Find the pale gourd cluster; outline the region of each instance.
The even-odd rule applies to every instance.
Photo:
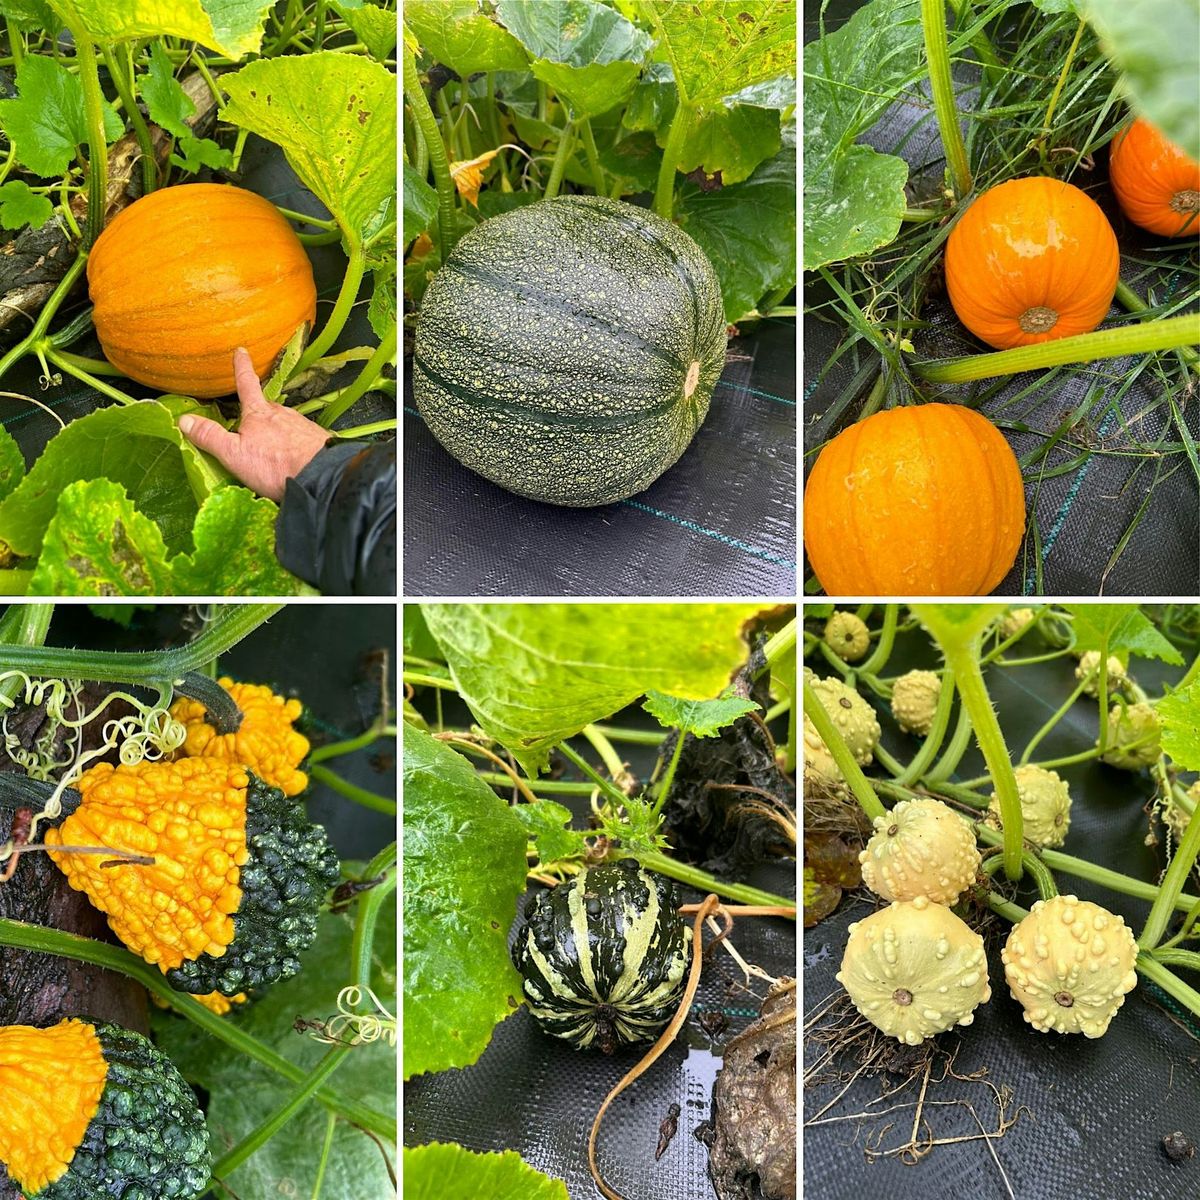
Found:
[[[834,652],[845,661],[851,663],[857,662],[865,657],[870,645],[870,634],[867,624],[853,612],[837,611],[829,619],[824,630],[824,640]]]
[[[1041,847],[1057,847],[1062,845],[1069,829],[1071,801],[1068,784],[1055,771],[1029,764],[1016,768],[1015,773],[1023,820],[1023,839]],[[999,798],[993,791],[989,806],[989,817],[997,827],[1004,828]]]
[[[892,711],[901,731],[925,737],[931,732],[941,692],[941,677],[933,671],[916,669],[901,676],[894,682],[891,700]]]
[[[881,729],[873,709],[854,689],[838,679],[820,679],[806,669],[805,685],[815,693],[859,765],[864,766],[870,763],[881,734]],[[843,786],[845,781],[828,748],[806,715],[803,722],[804,768],[806,778],[834,787]]]
[[[1083,689],[1085,694],[1094,698],[1099,697],[1099,674],[1097,670],[1100,658],[1099,651],[1092,650],[1083,653],[1075,670],[1075,679],[1080,680],[1089,679]],[[1107,689],[1110,694],[1118,690],[1127,682],[1126,667],[1116,656],[1109,656],[1107,660]]]

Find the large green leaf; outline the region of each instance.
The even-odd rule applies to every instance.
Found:
[[[97,41],[108,43],[165,36],[196,42],[235,60],[260,49],[265,16],[273,6],[270,0],[209,0],[206,6],[199,0],[51,0],[52,5],[69,25],[90,34]]]
[[[707,0],[702,4],[677,3],[673,0],[650,0],[649,7],[661,36],[660,50],[670,59],[680,91],[690,103],[702,105],[734,93],[746,87],[794,71],[796,59],[796,8],[794,0]]]
[[[122,486],[104,478],[74,481],[59,494],[55,514],[48,525],[30,587],[35,594],[69,596],[110,596],[159,595],[172,594],[171,574],[162,535],[156,524],[138,512]]]
[[[1156,709],[1162,724],[1162,748],[1177,768],[1188,771],[1200,771],[1200,681],[1196,681],[1185,690],[1173,693],[1157,702]]]
[[[122,485],[138,510],[158,524],[167,549],[172,552],[190,551],[192,527],[201,500],[207,494],[198,461],[200,453],[183,440],[168,410],[158,402],[102,408],[74,421],[56,435],[18,487],[0,503],[0,540],[17,556],[36,556],[63,489],[77,480],[108,479]]]
[[[502,23],[526,48],[533,60],[530,68],[536,78],[546,83],[566,102],[574,119],[597,116],[623,103],[629,98],[651,43],[650,37],[614,10],[594,0],[558,0],[550,5],[542,0],[499,0],[497,11]]]
[[[433,1143],[403,1150],[403,1191],[407,1200],[457,1200],[468,1197],[485,1197],[489,1200],[569,1200],[565,1184],[560,1180],[550,1178],[530,1167],[513,1151],[480,1154],[471,1152],[456,1144]]]
[[[435,61],[451,68],[464,79],[476,73],[502,70],[527,71],[528,59],[520,44],[509,32],[480,12],[476,0],[405,0],[404,20],[417,38],[422,49]]]
[[[1124,659],[1131,655],[1147,658],[1156,658],[1172,664],[1180,664],[1184,661],[1178,650],[1158,630],[1137,605],[1082,603],[1066,605],[1066,609],[1073,614],[1077,651],[1081,653],[1092,650],[1119,655]]]
[[[324,204],[350,238],[366,243],[389,232],[386,227],[395,220],[397,104],[395,76],[377,62],[353,55],[325,51],[254,62],[220,81],[231,98],[221,117],[277,143],[301,180]]]
[[[706,193],[691,184],[682,188],[675,215],[678,222],[700,245],[712,263],[720,281],[726,317],[732,323],[751,311],[768,291],[796,283],[796,234],[795,213],[796,165],[794,148],[786,147],[777,156],[760,165],[746,181]]]
[[[405,723],[403,737],[404,1040],[404,1077],[474,1064],[489,1043],[494,1025],[520,1007],[521,981],[507,953],[507,937],[526,878],[526,831],[504,802],[476,776],[467,760],[428,734]]]
[[[389,1159],[372,1138],[345,1120],[336,1121],[327,1160],[323,1148],[330,1116],[321,1104],[312,1101],[290,1116],[284,1131],[264,1144],[226,1180],[232,1194],[242,1197],[310,1196],[323,1164],[322,1197],[352,1197],[356,1200],[395,1200],[395,1189],[388,1172]],[[301,973],[270,988],[261,999],[236,1010],[225,1018],[295,1064],[311,1071],[330,1049],[296,1027],[297,1018],[326,1023],[338,1013],[338,993],[351,982],[354,906],[349,911],[321,916],[316,942],[302,957]],[[188,1080],[208,1092],[206,1118],[216,1156],[244,1140],[287,1102],[297,1087],[244,1054],[231,1051],[189,1021],[164,1013],[157,1013],[153,1021],[156,1040]],[[342,1095],[382,1113],[395,1113],[396,1051],[385,1039],[356,1045],[327,1084]],[[386,1011],[394,1013],[397,993],[395,904],[381,907],[372,946],[370,987]]]
[[[721,691],[748,653],[740,628],[760,607],[752,604],[427,604],[422,607],[429,628],[441,647],[459,692],[484,730],[508,747],[531,775],[548,763],[549,748],[596,720],[610,715],[650,690],[690,699],[709,699]]]
[[[892,241],[899,231],[906,200],[907,165],[903,160],[856,143],[856,139],[872,126],[900,90],[918,74],[923,39],[918,0],[872,0],[857,11],[844,26],[804,47],[804,268],[809,269],[864,254]]]
[[[23,455],[18,444],[6,428],[0,425],[0,501],[8,496],[19,484],[25,473],[25,465]]]
[[[436,191],[406,162],[403,168],[403,205],[404,241],[407,245],[432,226],[437,213],[438,200]]]
[[[1192,0],[1077,0],[1081,13],[1095,28],[1110,59],[1120,71],[1134,108],[1195,160],[1200,160],[1200,109],[1196,83],[1200,76],[1200,4]]]

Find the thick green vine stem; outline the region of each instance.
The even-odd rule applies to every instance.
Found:
[[[5,646],[3,653],[5,669],[23,671],[32,676],[95,680],[102,682],[154,684],[166,679],[174,680],[202,667],[237,644],[282,608],[282,603],[225,604],[206,629],[187,645],[166,650],[137,652],[105,652],[56,647],[24,646]]]
[[[1193,346],[1200,342],[1200,313],[1179,316],[1091,332],[1033,345],[989,353],[913,363],[910,368],[918,375],[931,382],[952,384],[1069,364],[1079,363]]]
[[[657,214],[667,220],[672,219],[673,209],[675,175],[684,143],[694,117],[694,109],[680,91],[676,112],[671,123],[666,144],[664,148],[654,199],[653,208]]]
[[[9,611],[18,614],[12,630],[6,630],[0,641],[9,645],[36,647],[43,645],[46,637],[55,606],[50,604],[23,604],[11,606]],[[14,677],[0,683],[0,711],[4,706],[4,701],[13,702],[22,689],[21,679]]]
[[[457,240],[457,221],[455,211],[455,187],[449,171],[449,162],[436,119],[421,85],[414,53],[408,46],[403,45],[403,88],[427,150],[438,196],[439,264],[445,261]]]
[[[200,702],[205,706],[207,721],[222,735],[236,733],[241,727],[243,715],[232,696],[211,677],[198,671],[190,671],[174,683],[174,693]]]
[[[565,172],[566,165],[570,157],[570,152],[574,141],[575,131],[575,124],[569,121],[561,131],[558,144],[554,158],[552,162],[551,172],[544,191],[543,198],[550,199],[557,197]]]
[[[290,378],[295,378],[310,367],[331,348],[344,327],[356,299],[366,268],[366,254],[359,237],[347,234],[348,260],[346,271],[333,309],[320,333],[307,347],[292,372]]]
[[[945,0],[921,0],[921,16],[934,106],[942,141],[958,199],[966,196],[972,190],[972,177],[960,128],[951,75],[946,21]]]
[[[869,657],[857,670],[863,675],[877,675],[885,666],[893,649],[898,620],[899,605],[889,604],[884,607],[884,617],[879,639]]]
[[[76,47],[76,57],[83,93],[88,145],[88,245],[93,245],[104,228],[107,206],[108,149],[104,131],[103,96],[100,85],[95,44],[86,30],[76,25],[67,25]]]
[[[30,332],[0,358],[0,378],[4,375],[10,367],[36,347],[46,335],[50,322],[86,267],[87,253],[81,250],[40,311]]]
[[[1200,1018],[1200,993],[1179,978],[1162,963],[1144,951],[1138,955],[1136,966],[1139,973],[1152,982],[1195,1015]]]
[[[956,690],[952,672],[948,668],[943,670],[941,677],[941,686],[932,724],[921,746],[908,765],[896,779],[899,784],[909,786],[919,780],[930,766],[942,744],[948,727],[950,714]]]
[[[1004,864],[1008,878],[1015,881],[1022,877],[1023,816],[1013,767],[1007,746],[984,682],[980,661],[983,634],[1000,607],[991,605],[953,606],[918,604],[912,609],[937,642],[951,671],[995,787],[1000,805],[1004,839]]]
[[[392,320],[388,331],[363,368],[354,382],[337,395],[322,411],[316,421],[327,429],[379,380],[385,365],[395,358],[397,347],[397,323]]]
[[[652,851],[643,851],[636,854],[637,860],[646,868],[695,888],[703,893],[710,892],[745,905],[780,907],[795,907],[795,901],[763,891],[748,885],[734,883],[720,879],[697,867],[677,861],[664,854]]]
[[[805,686],[803,690],[803,709],[832,756],[843,777],[870,820],[886,816],[886,810],[813,689]]]

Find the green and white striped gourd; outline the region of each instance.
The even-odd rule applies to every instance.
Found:
[[[413,381],[416,404],[435,437],[460,463],[512,492],[549,503],[580,508],[613,503],[640,492],[679,459],[701,425],[725,363],[726,325],[718,280],[705,254],[684,231],[643,208],[602,197],[571,196],[538,201],[484,221],[460,241],[427,289],[416,326]]]
[[[673,1015],[685,986],[691,930],[678,914],[671,882],[628,859],[584,870],[571,881],[536,895],[526,907],[526,919],[511,950],[514,962],[524,981],[523,989],[533,1016],[544,1031],[583,1047],[596,1047],[611,1054],[619,1045],[654,1039]]]

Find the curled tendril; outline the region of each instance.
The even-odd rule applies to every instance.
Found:
[[[326,1044],[359,1045],[382,1041],[393,1047],[397,1044],[397,1019],[382,1004],[370,988],[365,989],[365,993],[380,1015],[359,1013],[352,1011],[362,1002],[364,990],[355,984],[342,989],[338,996],[338,1014],[312,1034],[315,1040]]]
[[[186,741],[186,728],[169,713],[170,688],[162,690],[155,704],[146,703],[123,691],[108,692],[90,711],[84,711],[81,701],[83,682],[56,678],[32,679],[22,671],[0,672],[0,741],[11,760],[31,778],[42,781],[58,781],[54,792],[33,820],[28,840],[33,841],[39,823],[56,818],[61,812],[61,796],[89,763],[116,748],[122,765],[158,760],[175,753]],[[44,709],[48,721],[30,749],[8,727],[8,719],[19,700],[24,706]],[[83,729],[95,722],[108,706],[116,700],[123,700],[135,711],[127,716],[106,720],[101,729],[101,744],[93,750],[83,751]],[[0,845],[0,864],[14,853],[12,840]],[[13,681],[18,684],[18,699],[11,698],[3,691],[3,684]],[[68,732],[60,751],[55,747],[58,736],[63,729]],[[72,706],[78,714],[74,719],[66,715]]]

